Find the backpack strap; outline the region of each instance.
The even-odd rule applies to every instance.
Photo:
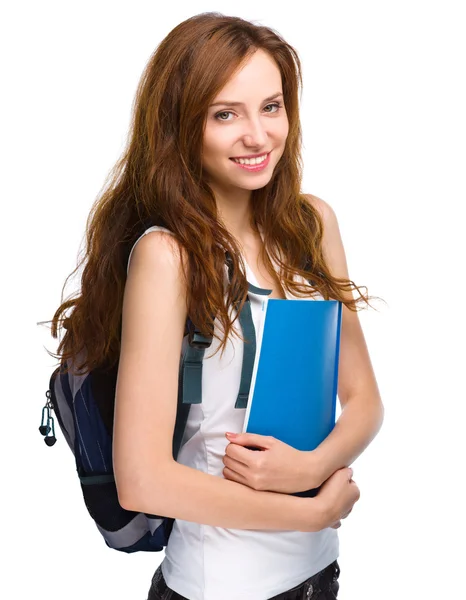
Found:
[[[239,314],[239,319],[245,341],[243,345],[243,357],[239,390],[235,405],[235,408],[246,408],[247,406],[252,376],[256,350],[256,340],[255,329],[252,317],[249,294]]]
[[[248,399],[249,395],[255,358],[256,352],[256,340],[255,327],[253,321],[249,293],[239,314],[239,319],[245,341],[243,348],[243,354],[241,374],[239,390],[235,405],[235,408],[247,408]],[[262,295],[269,295],[271,290],[260,288],[248,282],[248,291],[255,294]],[[233,273],[233,262],[230,254],[227,250],[225,253],[228,270],[228,275],[230,283]]]
[[[182,394],[182,404],[200,404],[202,401],[202,367],[205,350],[209,348],[212,342],[212,337],[204,337],[201,333],[192,323],[188,318],[188,329],[190,330],[189,337],[182,361],[182,380],[181,384]]]
[[[239,391],[235,405],[235,408],[247,408],[248,401],[256,352],[256,342],[255,327],[253,322],[249,294],[239,314],[239,318],[245,340],[243,347],[243,357],[240,384]],[[267,296],[271,294],[271,290],[257,287],[248,282],[248,290],[254,294]]]
[[[173,439],[173,456],[176,461],[181,446],[182,440],[186,426],[191,404],[200,404],[202,401],[202,370],[205,351],[211,345],[212,337],[206,337],[193,325],[192,321],[188,318],[187,326],[188,326],[189,337],[181,361],[181,365],[179,370],[177,414],[175,424]]]

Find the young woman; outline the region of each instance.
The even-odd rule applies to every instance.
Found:
[[[114,421],[113,460],[120,505],[130,510],[175,518],[163,563],[154,576],[148,599],[247,600],[338,597],[338,528],[361,495],[348,467],[369,444],[382,424],[383,409],[357,313],[357,301],[369,301],[349,277],[335,213],[322,199],[301,193],[299,95],[301,72],[297,53],[274,31],[237,18],[208,13],[186,20],[169,33],[150,58],[137,93],[129,145],[89,222],[87,264],[82,277],[82,296],[61,306],[54,319],[73,305],[59,352],[66,358],[87,347],[86,369],[119,362]],[[314,452],[301,452],[273,438],[241,434],[246,409],[236,407],[244,342],[237,316],[248,296],[254,325],[259,328],[263,290],[272,298],[336,299],[343,302],[338,395],[343,411],[333,431]],[[214,339],[203,360],[202,402],[191,406],[180,452],[174,461],[172,447],[177,401],[180,355],[188,335],[187,322]],[[291,494],[323,485],[317,496],[305,499]],[[225,261],[227,251],[231,261],[231,272]]]

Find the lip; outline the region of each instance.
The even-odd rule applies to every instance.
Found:
[[[247,171],[252,172],[256,172],[264,170],[268,165],[270,161],[270,157],[271,151],[267,153],[266,159],[261,163],[256,165],[251,165],[241,164],[237,162],[231,158],[230,159],[235,165]],[[243,158],[251,158],[259,156],[263,156],[265,154],[261,154],[251,155],[248,157],[240,157]]]
[[[255,158],[260,157],[265,155],[263,154],[270,154],[271,151],[267,152],[264,152],[256,154],[246,155],[234,157],[230,157],[233,159],[241,159],[239,158],[246,159]]]

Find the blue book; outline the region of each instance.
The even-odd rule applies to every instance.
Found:
[[[342,305],[338,300],[291,300],[269,299],[264,302],[262,325],[257,336],[257,349],[243,431],[272,436],[300,450],[307,451],[314,450],[329,434],[335,425]],[[317,493],[317,489],[295,494],[312,496]]]

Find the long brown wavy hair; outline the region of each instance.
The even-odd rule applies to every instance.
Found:
[[[332,277],[322,253],[323,222],[318,212],[301,193],[302,164],[299,95],[302,84],[301,65],[296,51],[274,30],[238,18],[217,13],[202,13],[186,20],[174,28],[154,51],[143,72],[135,97],[127,145],[90,212],[86,229],[86,246],[83,258],[65,281],[61,303],[52,320],[51,334],[56,339],[61,326],[65,331],[54,357],[64,362],[78,355],[84,356],[78,369],[86,372],[96,368],[115,366],[119,359],[122,311],[128,257],[131,247],[149,223],[165,226],[174,234],[186,259],[187,302],[189,319],[206,335],[214,335],[212,315],[217,315],[223,335],[219,349],[224,349],[229,335],[234,332],[230,306],[241,308],[247,294],[247,283],[239,248],[235,240],[218,219],[214,194],[205,179],[202,166],[202,141],[208,106],[229,79],[257,49],[262,49],[271,55],[281,72],[285,107],[289,122],[289,131],[284,152],[268,184],[251,195],[252,226],[257,232],[262,228],[265,241],[260,254],[266,265],[271,266],[266,252],[279,264],[283,286],[292,293],[309,294],[309,288],[293,280],[295,274],[309,278],[324,298],[340,300],[350,309],[356,311],[361,300],[369,304],[368,299],[352,281]],[[63,293],[69,278],[84,264],[80,292],[63,302]],[[224,287],[225,250],[233,260],[233,276],[226,294]],[[350,298],[347,292],[358,289],[359,299]]]

